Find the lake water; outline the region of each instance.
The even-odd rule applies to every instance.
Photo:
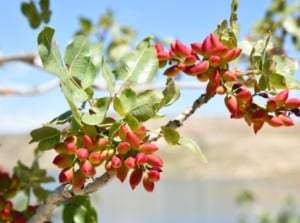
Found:
[[[94,196],[93,201],[98,211],[99,222],[106,223],[191,223],[212,223],[216,222],[225,223],[237,223],[240,216],[246,216],[249,222],[257,222],[257,216],[264,210],[274,213],[283,206],[283,202],[285,197],[290,195],[294,197],[296,202],[300,202],[300,195],[298,186],[294,185],[285,185],[257,180],[253,181],[231,180],[190,180],[186,181],[178,180],[163,180],[157,184],[154,192],[150,193],[144,191],[142,187],[138,187],[135,191],[131,190],[127,181],[123,185],[116,180],[104,188]],[[241,207],[236,204],[235,199],[242,189],[247,189],[253,192],[256,196],[256,203],[247,207]]]

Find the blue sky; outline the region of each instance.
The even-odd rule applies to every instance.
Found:
[[[53,12],[49,25],[56,29],[55,38],[62,49],[67,45],[74,33],[79,28],[78,16],[83,16],[96,21],[107,8],[114,10],[116,19],[120,24],[130,26],[139,31],[137,41],[147,36],[154,34],[164,37],[175,37],[188,44],[191,42],[202,41],[209,33],[213,31],[221,20],[229,18],[231,0],[218,0],[202,1],[196,0],[174,1],[135,1],[129,0],[125,1],[109,0],[101,1],[91,0],[87,1],[79,0],[66,0],[62,1],[52,0],[50,5]],[[27,132],[68,109],[67,105],[58,88],[36,96],[0,96],[0,133],[12,133]],[[6,55],[33,51],[37,49],[36,40],[39,30],[32,30],[20,11],[20,0],[7,1],[0,7],[0,26],[2,31],[0,37],[0,53]],[[0,87],[22,87],[35,86],[54,79],[54,76],[40,70],[21,63],[10,63],[0,69]],[[262,0],[258,1],[240,0],[238,12],[241,29],[240,40],[250,31],[253,22],[262,17],[271,0]],[[197,89],[182,92],[182,98],[174,107],[167,111],[173,116],[190,104],[195,94],[199,95],[201,90]],[[221,101],[217,98],[213,102],[196,113],[199,115],[229,115]]]

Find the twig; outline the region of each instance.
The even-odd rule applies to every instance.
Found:
[[[174,129],[178,128],[182,126],[184,121],[186,121],[191,115],[195,113],[195,111],[208,102],[214,95],[208,98],[206,94],[201,94],[193,103],[193,104],[184,111],[174,119],[170,120],[166,125],[163,126],[169,127]],[[161,129],[160,129],[149,135],[148,140],[148,141],[152,142],[156,141],[162,136],[161,133]]]
[[[28,52],[30,53],[18,54],[6,56],[0,56],[0,64],[8,63],[9,62],[13,62],[17,61],[26,63],[39,68],[43,68],[42,65],[40,58],[37,52]]]
[[[44,204],[40,205],[36,213],[28,222],[29,223],[41,223],[50,220],[52,215],[53,211],[57,205],[59,203],[65,200],[69,199],[73,196],[80,195],[87,195],[93,193],[107,184],[113,179],[115,175],[105,172],[103,175],[97,178],[93,181],[87,184],[83,189],[77,190],[72,190],[71,186],[69,184],[65,185],[62,185],[58,187],[52,192],[50,194],[46,200]]]
[[[45,83],[41,84],[36,87],[29,88],[17,87],[18,88],[2,87],[0,85],[0,94],[8,96],[9,95],[20,95],[24,96],[29,95],[34,95],[43,93],[52,89],[59,86],[60,82],[59,83],[59,79],[55,79]]]

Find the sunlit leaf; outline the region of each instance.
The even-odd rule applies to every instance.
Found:
[[[272,58],[275,63],[274,71],[273,72],[280,76],[284,77],[285,81],[287,87],[291,89],[300,89],[300,81],[295,79],[295,74],[298,69],[299,69],[299,65],[298,61],[283,55],[276,55]]]
[[[111,70],[108,66],[104,58],[103,57],[101,64],[102,71],[102,75],[105,80],[109,91],[112,96],[115,92],[115,81],[116,83],[115,77]]]
[[[110,105],[111,99],[110,97],[104,97],[98,99],[91,109],[92,109],[92,112],[83,114],[82,119],[82,120],[85,124],[92,125],[97,125],[103,122],[104,119],[106,115],[106,113]]]
[[[206,158],[202,152],[202,151],[197,142],[196,143],[193,139],[189,138],[181,137],[180,138],[178,142],[178,144],[183,146],[187,148],[200,157],[201,161],[205,163],[207,163],[207,159]]]
[[[169,127],[163,126],[161,128],[163,136],[166,142],[170,145],[177,145],[180,139],[180,134],[174,129]]]
[[[152,80],[155,76],[157,72],[158,68],[158,60],[156,55],[156,51],[154,47],[141,47],[129,53],[122,57],[118,64],[117,64],[113,70],[113,72],[116,76],[117,79],[128,81],[135,83],[146,83]]]
[[[83,36],[76,36],[73,40],[67,47],[65,51],[64,59],[70,75],[75,77],[81,80],[81,85],[83,89],[90,87],[93,83],[95,79],[96,75],[96,69],[94,65],[90,56],[90,45],[87,39]]]

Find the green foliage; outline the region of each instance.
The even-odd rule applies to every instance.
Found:
[[[39,5],[38,7],[34,1],[30,1],[29,3],[23,2],[22,2],[21,6],[21,10],[23,14],[27,19],[31,27],[35,29],[39,27],[42,22],[47,23],[49,22],[51,15],[50,4],[49,0],[41,0],[39,1]]]
[[[178,144],[183,146],[184,147],[188,149],[192,152],[198,156],[203,163],[207,163],[207,160],[200,147],[199,148],[199,144],[197,142],[190,138],[180,137]]]
[[[43,188],[42,185],[44,183],[54,182],[54,178],[49,176],[47,176],[47,170],[45,169],[40,168],[38,162],[33,162],[32,166],[30,167],[27,166],[20,161],[19,160],[17,164],[14,168],[14,172],[19,178],[21,182],[21,187],[27,198],[29,201],[31,192],[33,192],[34,196],[40,201],[42,201],[46,199],[48,195],[51,191]]]
[[[57,144],[59,141],[61,132],[57,129],[52,127],[46,126],[39,128],[32,131],[31,132],[31,139],[30,143],[37,142],[38,142],[38,149],[41,150],[48,150],[53,148],[55,144]]]
[[[97,223],[97,213],[95,209],[92,205],[90,201],[90,197],[88,196],[75,196],[70,199],[64,204],[63,213],[63,222],[66,223],[83,223],[81,222]]]
[[[156,56],[156,51],[154,47],[149,45],[149,39],[145,39],[144,41],[139,44],[137,48],[124,56],[120,60],[114,68],[113,72],[116,76],[117,79],[127,81],[134,83],[146,83],[152,80],[155,76],[158,70],[158,60]]]

